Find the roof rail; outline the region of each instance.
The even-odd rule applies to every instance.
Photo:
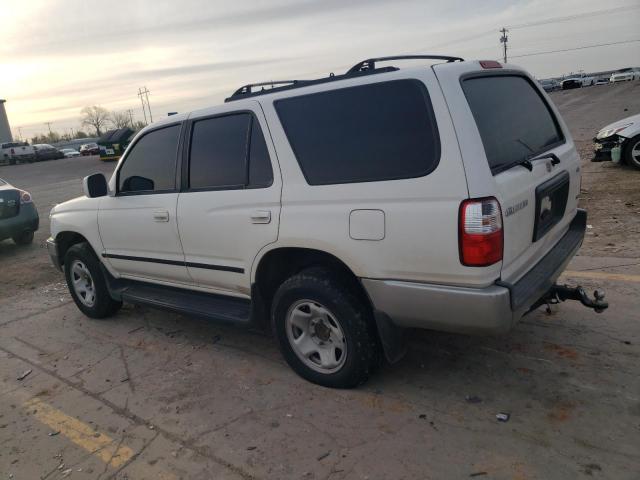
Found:
[[[326,77],[309,80],[300,80],[265,82],[246,85],[238,89],[229,97],[225,99],[225,103],[238,100],[270,93],[313,85],[336,81],[354,77],[380,73],[384,73],[399,70],[395,67],[386,67],[347,74],[336,75],[331,73]],[[250,88],[257,86],[268,86],[266,85],[274,86],[273,88],[254,91]]]
[[[349,74],[370,70],[374,70],[376,62],[396,60],[410,60],[421,59],[444,60],[448,62],[464,61],[462,58],[458,57],[435,55],[401,55],[399,56],[393,56],[373,58],[362,61],[350,68],[346,73]]]
[[[300,80],[282,80],[278,81],[271,81],[256,83],[248,84],[241,87],[234,92],[231,96],[251,94],[256,92],[252,89],[255,87],[262,87],[261,91],[265,90],[264,86],[271,86],[273,89],[277,86],[291,85],[295,85],[304,81]]]

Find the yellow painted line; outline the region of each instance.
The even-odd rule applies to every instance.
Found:
[[[577,278],[588,278],[608,280],[616,281],[629,282],[640,282],[640,275],[622,274],[612,273],[593,271],[566,271],[561,275],[565,276]]]
[[[106,435],[96,431],[88,425],[75,418],[68,415],[37,398],[33,398],[22,405],[26,408],[35,410],[34,416],[41,422],[47,425],[52,429],[59,432],[75,444],[98,457],[105,463],[115,468],[120,467],[134,456],[134,451],[128,447],[122,445],[118,446],[118,442]]]

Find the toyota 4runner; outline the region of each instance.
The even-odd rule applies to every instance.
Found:
[[[101,173],[84,178],[84,196],[55,206],[51,212],[51,236],[47,245],[54,264],[64,271],[69,290],[79,309],[91,318],[112,316],[126,300],[241,325],[264,323],[271,327],[286,361],[302,378],[331,387],[352,387],[364,381],[384,357],[393,362],[401,356],[407,327],[476,334],[506,333],[527,312],[545,304],[573,298],[600,312],[608,306],[598,291],[592,299],[582,289],[556,285],[555,281],[582,243],[587,213],[577,208],[580,185],[580,160],[566,125],[538,83],[521,68],[492,61],[464,61],[457,57],[415,56],[371,59],[358,63],[345,74],[319,79],[245,85],[219,106],[169,117],[142,130],[127,148],[108,183]],[[378,63],[408,59],[442,60],[433,66],[403,69]]]

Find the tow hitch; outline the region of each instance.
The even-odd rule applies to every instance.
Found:
[[[567,300],[575,300],[579,301],[585,306],[592,309],[597,313],[601,313],[608,308],[608,302],[604,301],[605,293],[599,290],[595,290],[592,299],[581,286],[572,287],[565,285],[559,285],[555,284],[548,292],[531,307],[530,311],[535,309],[542,305],[558,304]]]

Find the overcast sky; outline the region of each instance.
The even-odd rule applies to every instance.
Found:
[[[635,42],[567,52],[514,58],[524,54],[640,39],[640,2],[636,0],[485,0],[438,0],[277,0],[271,1],[161,0],[0,0],[0,98],[7,99],[6,106],[13,131],[20,127],[25,138],[47,131],[46,121],[59,133],[79,128],[79,113],[82,106],[98,104],[110,110],[132,109],[136,120],[143,117],[137,90],[144,85],[151,91],[150,101],[155,119],[171,111],[181,112],[218,104],[236,88],[250,82],[287,78],[311,78],[341,71],[367,57],[409,53],[449,54],[472,59],[500,59],[499,28],[511,26],[508,43],[513,61],[540,78],[581,70],[594,71],[640,65],[640,42]],[[549,19],[603,10],[610,12],[528,27],[524,25]]]

